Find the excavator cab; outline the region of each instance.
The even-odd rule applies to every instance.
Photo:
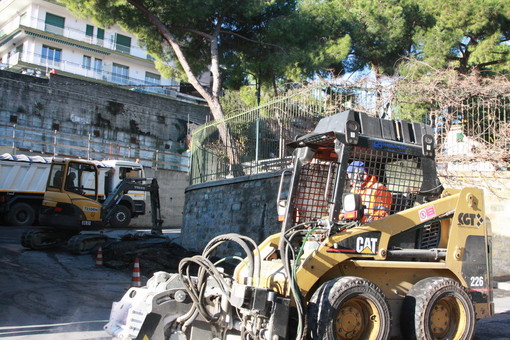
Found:
[[[75,160],[71,159],[55,159],[52,164],[50,175],[48,179],[47,190],[44,197],[40,218],[42,224],[54,226],[71,230],[81,230],[88,227],[102,227],[101,210],[101,204],[97,201],[98,195],[98,169],[96,165],[86,161]]]

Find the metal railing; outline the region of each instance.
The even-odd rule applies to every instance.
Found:
[[[373,115],[377,112],[381,112],[380,108],[374,107],[378,94],[370,88],[350,87],[335,87],[325,84],[320,84],[294,91],[256,108],[229,116],[222,122],[214,121],[195,130],[192,137],[192,155],[190,171],[190,183],[194,184],[232,177],[239,174],[238,168],[233,169],[228,159],[225,144],[219,139],[218,124],[225,124],[231,132],[244,174],[248,175],[283,169],[289,166],[291,161],[291,152],[286,145],[298,135],[302,135],[312,131],[320,119],[349,108],[353,108]],[[453,169],[466,170],[454,163],[469,163],[469,169],[487,170],[510,169],[510,119],[510,97],[501,96],[479,95],[464,100],[460,103],[443,107],[437,104],[422,120],[434,127],[436,134],[436,152],[438,162],[447,163]],[[394,114],[394,118],[398,118],[398,114]]]
[[[348,108],[359,95],[359,89],[353,88],[348,90],[342,89],[330,91],[325,91],[325,85],[321,84],[316,86],[299,89],[289,92],[285,96],[275,99],[256,108],[237,114],[231,114],[222,122],[215,121],[200,127],[193,132],[191,149],[192,157],[190,179],[192,184],[221,179],[235,176],[234,172],[227,158],[227,151],[225,145],[220,141],[217,126],[222,123],[226,124],[234,140],[234,144],[242,166],[242,172],[246,175],[283,169],[290,165],[292,150],[288,149],[287,144],[297,136],[312,131],[320,119],[336,113],[339,107]]]
[[[45,77],[53,69],[98,80],[116,84],[123,86],[130,87],[134,90],[150,93],[154,93],[174,98],[180,95],[179,90],[180,86],[177,82],[167,85],[153,84],[155,82],[126,76],[122,76],[117,73],[110,72],[106,68],[99,70],[92,67],[88,68],[79,63],[72,62],[68,60],[53,60],[43,57],[41,54],[25,52],[21,53],[18,52],[11,55],[9,59],[7,67],[18,64],[22,62],[30,64],[40,65],[41,69],[31,70],[33,69],[27,69],[22,72],[23,73],[40,77]],[[197,102],[204,101],[197,97]]]
[[[82,136],[43,129],[22,127],[11,125],[0,124],[0,145],[3,145],[3,152],[8,152],[12,154],[23,154],[23,153],[99,160],[112,159],[120,159],[137,160],[144,166],[159,169],[167,169],[187,172],[189,169],[189,157],[185,154],[181,154],[145,148],[135,145],[95,137],[90,134],[86,137]]]
[[[13,32],[22,26],[43,31],[71,39],[84,42],[115,51],[119,51],[137,57],[150,60],[148,57],[147,51],[135,45],[127,46],[119,44],[115,41],[115,34],[120,33],[115,31],[107,31],[112,36],[108,39],[101,39],[96,36],[91,36],[87,35],[85,30],[78,29],[70,27],[60,27],[49,24],[44,20],[34,17],[24,17],[20,21],[20,17],[16,17],[0,28],[1,35],[0,38]],[[83,22],[83,27],[85,27],[86,21]],[[127,34],[123,32],[119,34]]]

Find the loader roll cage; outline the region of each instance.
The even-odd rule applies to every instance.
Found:
[[[299,223],[315,221],[327,217],[334,223],[340,223],[344,196],[353,190],[347,175],[349,164],[362,164],[365,171],[372,176],[391,193],[391,205],[386,207],[390,215],[409,208],[416,203],[422,203],[437,198],[442,188],[437,176],[434,158],[434,141],[430,127],[420,124],[397,121],[384,121],[359,112],[350,111],[348,115],[338,115],[323,119],[314,132],[299,138],[288,146],[295,147],[294,169],[288,196],[291,198],[287,208],[282,232]],[[377,200],[382,198],[375,197],[374,207],[378,205]]]

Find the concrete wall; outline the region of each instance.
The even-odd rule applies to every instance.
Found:
[[[40,78],[0,70],[0,124],[12,125],[13,115],[17,126],[48,129],[47,142],[51,143],[53,129],[57,123],[61,132],[86,137],[90,134],[103,139],[106,145],[111,141],[132,145],[133,148],[152,149],[174,152],[180,147],[185,147],[185,139],[188,132],[188,121],[192,124],[203,124],[210,110],[205,106],[188,103],[165,97],[144,94],[124,88],[96,83],[60,75],[51,75],[50,79]],[[1,144],[9,144],[7,140]],[[33,150],[38,150],[35,144]]]
[[[280,179],[280,173],[265,174],[231,179],[190,186],[186,190],[186,194],[184,210],[185,218],[183,222],[182,233],[187,236],[182,238],[182,245],[190,250],[201,251],[210,239],[218,235],[231,232],[238,233],[252,237],[258,243],[269,235],[280,231],[280,226],[277,222],[276,201],[277,192]],[[493,271],[495,276],[501,276],[510,275],[510,224],[509,220],[510,212],[510,172],[471,172],[441,172],[441,180],[444,186],[452,188],[477,187],[484,189],[485,195],[486,216],[492,231],[493,257]]]
[[[145,168],[147,178],[157,178],[160,188],[159,193],[160,197],[161,213],[162,219],[164,220],[163,227],[181,227],[183,222],[183,211],[185,199],[184,193],[186,187],[189,183],[189,178],[187,173],[179,171]],[[131,226],[144,227],[149,227],[152,225],[151,214],[151,210],[149,196],[146,200],[147,206],[147,212],[144,216],[140,216],[132,220]]]

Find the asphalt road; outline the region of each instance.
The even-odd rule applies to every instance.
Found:
[[[95,255],[74,256],[70,254],[63,248],[47,251],[35,251],[22,248],[19,242],[22,231],[16,227],[0,227],[0,339],[55,340],[77,340],[108,339],[107,334],[101,329],[108,320],[112,302],[120,299],[131,283],[131,273],[95,266]],[[477,324],[475,340],[510,339],[510,291],[495,290],[496,315],[491,318],[480,320]]]

